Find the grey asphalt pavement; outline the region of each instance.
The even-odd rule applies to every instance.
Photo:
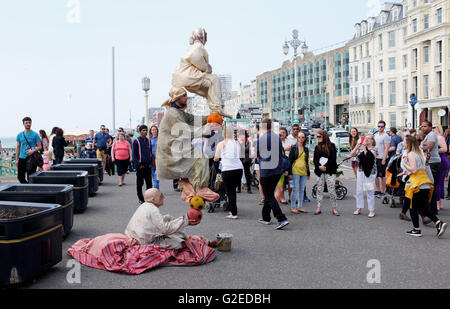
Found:
[[[66,278],[70,270],[66,264],[72,259],[66,252],[71,245],[82,238],[90,238],[109,233],[122,233],[138,205],[135,186],[135,174],[129,174],[126,178],[127,185],[119,189],[116,177],[105,176],[105,181],[96,196],[90,199],[86,213],[75,215],[73,230],[63,243],[63,260],[50,271],[26,287],[36,289],[106,288],[147,289],[159,288],[190,289],[244,289],[359,288],[365,289],[382,288],[450,288],[450,232],[440,239],[436,238],[435,228],[423,227],[424,238],[411,238],[404,234],[413,225],[398,219],[399,209],[392,209],[384,205],[377,199],[376,210],[377,216],[371,220],[367,216],[367,207],[362,216],[354,216],[355,202],[355,180],[351,171],[345,167],[346,174],[342,179],[350,192],[345,200],[337,203],[342,217],[332,216],[329,201],[326,197],[322,216],[314,216],[315,202],[309,203],[304,207],[311,213],[304,215],[291,215],[287,206],[281,206],[291,223],[284,230],[275,232],[274,225],[264,226],[257,222],[261,215],[257,190],[251,195],[244,192],[238,195],[239,220],[231,221],[225,219],[226,214],[222,210],[211,214],[205,212],[203,221],[199,226],[187,228],[185,232],[212,238],[218,233],[227,232],[234,235],[231,253],[219,253],[215,261],[207,265],[196,267],[162,267],[137,276],[117,274],[81,266],[81,284],[69,284]],[[179,216],[186,213],[189,206],[180,200],[180,193],[173,192],[170,181],[162,181],[161,186],[166,197],[165,206],[161,208],[161,212]],[[368,283],[367,277],[374,268],[367,263],[373,260],[379,261],[380,283]],[[440,216],[446,222],[450,221],[450,210],[444,210]],[[309,196],[315,179],[308,183]]]

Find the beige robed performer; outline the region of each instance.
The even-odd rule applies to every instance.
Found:
[[[165,102],[162,106],[167,109],[162,120],[160,127],[156,159],[156,168],[159,179],[181,179],[189,182],[193,186],[188,186],[196,192],[201,193],[206,201],[213,201],[218,200],[219,196],[207,188],[209,183],[209,159],[199,148],[192,145],[192,140],[196,137],[210,133],[209,123],[207,124],[207,117],[196,117],[184,111],[187,106],[187,92],[181,88],[174,88],[169,92],[170,99]],[[183,195],[188,203],[193,194],[188,194],[187,189],[182,184],[183,190]]]
[[[209,62],[209,56],[204,46],[207,41],[207,32],[201,27],[194,30],[190,39],[190,47],[186,54],[182,57],[181,62],[173,74],[172,85],[175,88],[184,88],[189,92],[194,93],[207,99],[211,113],[216,113],[225,116],[222,107],[222,103],[221,82],[220,78],[212,73],[212,68]]]

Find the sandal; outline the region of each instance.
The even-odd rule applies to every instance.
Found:
[[[307,211],[303,209],[298,209],[298,212],[304,214],[308,214],[308,211]]]

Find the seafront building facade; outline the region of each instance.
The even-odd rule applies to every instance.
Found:
[[[407,30],[407,18],[402,4],[394,3],[385,3],[381,12],[377,17],[371,17],[355,25],[355,37],[347,44],[350,54],[350,124],[366,132],[374,128],[379,120],[384,120],[389,127],[395,127],[404,128],[408,127],[409,91],[408,71]]]
[[[408,8],[408,31],[407,42],[410,60],[409,79],[412,87],[410,92],[416,94],[418,101],[416,108],[416,127],[425,119],[440,124],[445,127],[449,126],[449,120],[448,113],[450,106],[450,0],[411,0],[404,1]]]
[[[257,93],[257,102],[263,107],[263,117],[275,119],[285,125],[307,121],[318,121],[336,124],[345,123],[348,118],[349,90],[349,52],[344,46],[315,56],[312,52],[305,53],[303,57],[299,57],[294,61],[285,61],[280,68],[262,74],[256,77]],[[297,65],[297,87],[298,109],[295,112],[295,61]]]

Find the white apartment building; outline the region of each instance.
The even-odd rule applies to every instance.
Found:
[[[350,55],[350,122],[353,127],[358,127],[363,133],[375,128],[379,120],[384,120],[388,127],[406,128],[408,124],[409,95],[408,90],[408,56],[406,40],[407,19],[404,13],[403,5],[398,3],[385,3],[379,15],[375,17],[371,17],[355,25],[355,37],[347,45]]]
[[[428,120],[434,123],[439,123],[446,128],[450,125],[449,120],[448,113],[450,106],[450,0],[405,0],[404,3],[408,8],[408,33],[407,40],[409,52],[410,62],[409,78],[411,85],[410,93],[416,94],[418,101],[416,108],[416,122],[415,127],[419,126],[421,121]],[[439,116],[439,112],[441,112],[443,116]]]

